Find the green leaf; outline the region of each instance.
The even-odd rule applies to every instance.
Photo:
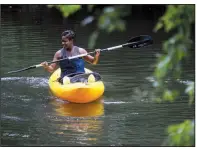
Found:
[[[156,25],[153,31],[156,32],[162,28],[163,26],[163,24],[160,20]]]
[[[185,120],[183,123],[172,125],[169,126],[167,130],[168,136],[166,143],[165,141],[165,146],[169,145],[172,146],[193,146],[195,142],[194,136],[195,138],[194,131],[195,133],[194,128],[194,122],[190,120]]]
[[[188,81],[187,86],[185,90],[185,94],[186,92],[189,96],[189,104],[191,105],[193,103],[194,99],[194,82],[189,82]]]
[[[116,25],[118,30],[120,31],[124,31],[125,29],[125,22],[122,20],[117,20],[117,24]]]
[[[96,6],[94,5],[88,5],[88,11],[92,11],[92,9]]]
[[[48,5],[49,8],[55,7],[56,8],[60,11],[61,11],[64,17],[66,17],[70,16],[70,15],[75,13],[76,12],[81,9],[81,5]]]
[[[91,49],[94,48],[96,41],[98,37],[99,33],[98,31],[94,31],[90,36],[89,38],[88,47],[89,48]]]
[[[110,18],[104,15],[103,15],[99,17],[98,25],[100,29],[108,29],[111,24],[112,24]]]
[[[171,91],[170,90],[166,90],[163,95],[164,100],[172,102],[173,100],[173,95]]]

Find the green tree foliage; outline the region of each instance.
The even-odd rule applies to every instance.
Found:
[[[50,8],[54,7],[61,11],[62,15],[65,17],[71,16],[70,15],[75,13],[76,12],[81,9],[81,5],[48,5],[49,9]]]
[[[97,27],[89,37],[88,48],[94,48],[95,44],[100,32],[103,31],[105,31],[109,33],[116,31],[125,31],[126,25],[126,24],[123,18],[128,15],[130,14],[131,6],[129,5],[117,5],[107,6],[102,9],[102,10],[99,8],[95,8],[96,5],[87,5],[87,11],[92,13],[92,15],[91,16],[87,16],[81,23],[83,26],[88,25],[88,24],[93,22],[93,20],[96,20],[97,24]],[[82,8],[82,5],[48,5],[49,8],[54,7],[61,11],[63,16],[65,17],[69,17],[72,14],[76,12]]]
[[[92,34],[89,39],[89,43],[88,47],[91,48],[93,48],[95,45],[95,43],[99,35],[100,31],[105,31],[109,33],[116,31],[125,31],[126,25],[126,24],[123,18],[128,15],[130,14],[131,7],[130,6],[120,5],[117,5],[113,6],[109,6],[104,8],[96,19],[97,21],[98,19],[97,24],[97,28]]]
[[[185,120],[183,123],[179,124],[172,125],[168,127],[167,132],[169,134],[168,137],[163,144],[163,146],[194,146],[195,141],[194,126],[194,121],[189,120]]]
[[[162,47],[163,51],[163,54],[158,55],[158,59],[154,73],[155,79],[156,79],[153,85],[155,86],[156,90],[160,92],[162,96],[157,101],[169,101],[173,102],[179,95],[179,91],[175,89],[169,89],[164,82],[167,77],[171,77],[171,75],[174,80],[179,79],[182,73],[182,61],[187,57],[192,44],[191,35],[191,26],[195,20],[195,5],[168,5],[165,13],[159,20],[154,30],[156,32],[163,28],[168,34],[169,32],[173,33],[171,37],[163,43]],[[87,5],[87,11],[92,12],[93,15],[87,17],[82,21],[81,25],[86,25],[93,22],[96,19],[97,27],[90,37],[89,42],[89,48],[94,48],[96,40],[98,38],[100,31],[105,31],[109,33],[116,31],[125,31],[126,23],[123,18],[131,13],[131,5],[115,5],[105,6],[101,11],[100,9],[95,11],[94,9],[96,5]],[[168,146],[194,146],[194,120],[185,120],[183,123],[179,124],[172,125],[168,127],[167,132],[168,136],[163,145]],[[51,5],[48,7],[55,7],[61,11],[65,18],[81,9],[83,7],[80,5]],[[190,81],[186,84],[185,91],[189,96],[189,104],[193,103],[194,99],[194,82]]]
[[[158,56],[158,60],[156,68],[154,73],[156,80],[154,83],[154,85],[158,90],[162,89],[163,93],[162,99],[166,100],[171,101],[175,100],[178,97],[179,93],[177,90],[171,90],[165,89],[166,87],[164,82],[167,76],[172,76],[174,80],[175,79],[179,79],[181,75],[182,69],[181,64],[182,66],[182,61],[187,57],[192,44],[191,35],[191,26],[193,22],[194,24],[195,14],[195,10],[194,5],[169,5],[165,14],[161,17],[154,30],[157,31],[162,28],[167,32],[171,31],[175,32],[169,39],[164,42],[162,48],[164,52],[164,53]],[[189,82],[186,87],[185,91],[190,97],[189,103],[192,103],[194,99],[194,84],[193,82]]]
[[[154,74],[156,80],[153,85],[164,95],[158,100],[174,101],[179,95],[179,91],[175,89],[171,89],[169,90],[166,86],[164,82],[167,76],[171,76],[175,79],[179,79],[181,75],[182,71],[181,62],[187,57],[192,45],[191,34],[191,26],[195,20],[195,5],[169,5],[166,12],[160,19],[155,28],[155,32],[162,28],[167,32],[173,31],[174,34],[167,40],[163,44],[162,48],[164,52],[163,54],[159,55],[158,60]],[[168,136],[167,140],[163,145],[176,146],[194,146],[195,139],[194,138],[194,122],[190,120],[187,120],[183,122],[184,123],[169,126],[167,132]],[[193,103],[194,99],[194,82],[190,81],[186,85],[185,91],[189,96],[189,104]]]

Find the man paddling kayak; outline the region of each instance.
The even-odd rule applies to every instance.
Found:
[[[61,36],[62,36],[62,42],[63,48],[57,51],[54,56],[53,61],[54,61],[68,57],[76,56],[81,54],[85,54],[88,52],[84,49],[76,46],[74,44],[75,33],[71,30],[67,30],[63,32]],[[62,80],[64,76],[68,76],[70,74],[85,73],[85,70],[84,61],[81,57],[80,58],[70,59],[72,60],[67,59],[59,62],[59,65],[61,69],[61,72],[60,82],[62,82],[61,80]],[[98,62],[100,54],[100,49],[95,49],[96,53],[94,57],[90,55],[85,56],[83,57],[85,60],[86,61],[92,64],[96,65]],[[47,62],[42,62],[41,65],[49,72],[54,72],[57,66],[57,63],[54,63],[50,65],[49,66]]]

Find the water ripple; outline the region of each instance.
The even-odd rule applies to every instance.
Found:
[[[39,77],[5,77],[0,79],[2,80],[0,81],[13,82],[17,84],[20,83],[20,84],[22,83],[27,84],[32,86],[30,87],[36,88],[43,87],[47,87],[48,85],[48,80],[47,78]]]
[[[1,115],[1,119],[5,119],[17,121],[28,121],[26,120],[16,116],[12,116],[4,115],[5,114]]]
[[[128,104],[126,103],[131,103],[133,102],[128,102],[119,101],[115,102],[104,102],[104,104],[126,104],[124,103]]]

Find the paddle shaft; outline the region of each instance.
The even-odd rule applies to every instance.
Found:
[[[100,52],[113,50],[125,47],[136,48],[138,48],[150,45],[151,43],[152,45],[152,38],[149,36],[144,35],[146,36],[141,36],[133,38],[126,43],[121,45],[116,46],[104,49],[101,49]],[[56,63],[64,60],[69,59],[69,60],[77,58],[82,57],[95,53],[97,51],[92,51],[94,52],[90,52],[88,53],[82,54],[75,56],[69,57],[54,61],[48,62],[48,64]],[[7,73],[14,73],[23,71],[35,68],[42,67],[42,65],[40,64],[36,65],[34,65],[27,68],[19,69],[21,70],[11,71]],[[140,40],[140,37],[143,37],[143,40]]]
[[[86,54],[81,54],[79,55],[66,58],[54,61],[48,62],[49,65],[53,63],[56,63],[67,59],[71,59],[69,60],[73,59],[86,56],[92,54],[96,53],[95,52],[94,50],[93,52],[85,53]],[[7,73],[9,74],[10,73],[14,73],[23,71],[36,68],[41,67],[43,66],[40,64],[36,65],[34,65],[27,68],[19,69],[21,70],[11,71]],[[109,48],[99,50],[102,52],[103,51],[115,50],[114,49],[122,48],[124,45],[120,45],[118,46],[111,47]]]
[[[94,50],[93,52],[85,53],[86,54],[81,54],[79,55],[66,58],[54,61],[48,62],[48,64],[50,64],[62,61],[66,59],[70,59],[69,60],[77,58],[86,56],[92,54],[96,53],[95,52]],[[100,52],[113,50],[125,47],[129,45],[135,44],[136,42],[132,43],[128,43],[116,46],[104,49],[101,49]],[[40,65],[36,65],[36,67],[40,67],[43,65],[38,64]]]

